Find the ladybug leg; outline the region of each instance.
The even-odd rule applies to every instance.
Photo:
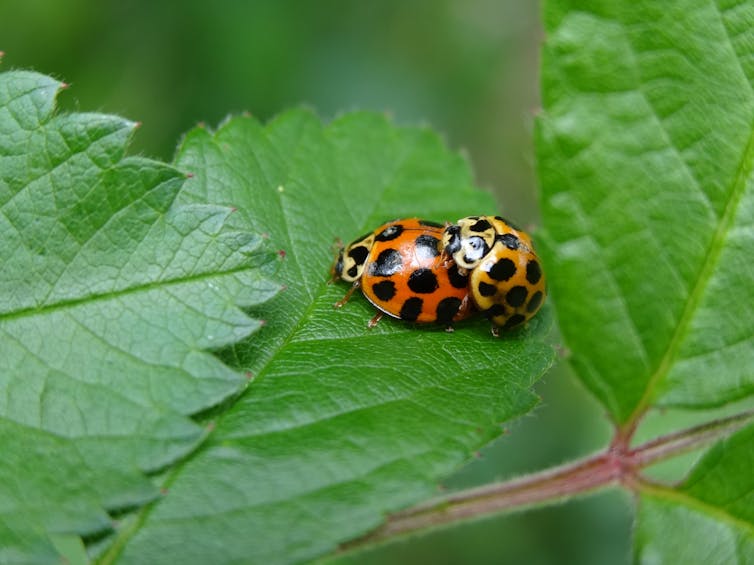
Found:
[[[491,327],[491,333],[494,338],[499,338],[500,332],[500,328],[494,324],[492,324]]]
[[[448,324],[445,329],[445,332],[450,333],[454,333],[455,330],[452,324]]]
[[[367,324],[368,328],[372,328],[376,326],[383,316],[383,312],[379,312],[373,316]]]
[[[335,308],[341,308],[345,304],[346,304],[355,290],[360,287],[360,281],[356,280],[353,284],[349,290],[346,293],[342,299],[334,303],[333,306]]]

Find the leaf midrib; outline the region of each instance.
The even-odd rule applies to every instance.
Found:
[[[744,531],[754,538],[754,524],[731,514],[719,506],[714,505],[691,495],[686,492],[673,488],[658,484],[643,482],[640,487],[640,493],[662,500],[672,502],[692,510],[709,516],[720,522],[726,523]]]
[[[217,271],[208,271],[189,276],[174,278],[127,287],[123,289],[60,301],[42,306],[31,306],[0,314],[0,322],[22,318],[48,314],[48,313],[70,309],[82,305],[111,300],[134,294],[191,283],[244,272],[250,269],[249,265],[242,265],[234,268]]]
[[[635,429],[636,425],[653,401],[656,391],[672,368],[709,282],[713,275],[724,246],[727,235],[732,226],[748,180],[754,167],[754,122],[750,121],[750,131],[746,146],[743,152],[724,211],[711,240],[694,285],[684,305],[681,315],[665,351],[656,369],[650,376],[642,396],[622,427],[627,430]],[[716,12],[720,20],[720,26],[726,38],[734,60],[737,64],[743,80],[749,87],[749,94],[754,96],[754,91],[739,58],[718,7]],[[699,191],[709,201],[708,196],[704,190],[699,187]]]
[[[327,292],[328,285],[326,281],[319,285],[319,290],[311,295],[311,301],[303,311],[298,321],[291,328],[276,350],[264,359],[255,381],[264,377],[272,362],[294,342],[295,337],[310,318],[320,300]],[[97,562],[101,565],[109,565],[115,561],[129,542],[141,529],[160,499],[156,499],[142,508],[138,513],[133,525],[117,534],[111,546]],[[247,392],[250,387],[248,386],[240,392],[232,406],[218,416],[213,425],[197,444],[194,450],[181,461],[177,462],[167,474],[161,488],[168,489],[180,476],[184,467],[208,445],[227,414]],[[382,194],[393,184],[389,179],[393,179],[411,154],[419,144],[419,140],[415,140],[402,156],[394,161],[395,165],[391,174],[385,181],[381,189]],[[284,214],[285,208],[280,195],[265,172],[266,185],[277,193],[277,200],[285,226],[285,235],[289,248],[293,250],[289,224],[290,218]],[[367,223],[374,209],[368,214],[364,214],[362,229],[358,233],[368,230]],[[213,143],[217,143],[217,137],[222,130],[219,130],[209,137]],[[281,183],[284,187],[289,177],[290,168],[286,172],[285,179]],[[295,259],[296,268],[301,275],[301,263]],[[339,182],[338,192],[342,199],[343,187]],[[376,207],[381,200],[377,198],[374,201]],[[265,134],[269,136],[269,130],[265,127]],[[295,258],[295,253],[290,253]]]

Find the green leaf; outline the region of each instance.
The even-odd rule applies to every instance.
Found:
[[[542,190],[544,261],[549,268],[551,293],[577,375],[619,423],[634,420],[649,406],[714,407],[754,393],[754,262],[754,188],[752,184],[754,118],[753,57],[754,8],[750,2],[686,0],[671,3],[550,0],[544,13],[548,39],[543,56],[543,114],[538,123],[538,156]]]
[[[682,485],[676,490],[647,486],[641,495],[636,533],[637,562],[648,563],[754,563],[754,475],[751,471],[754,466],[754,426],[749,426],[719,443],[705,455]]]
[[[100,535],[113,527],[108,511],[138,506],[158,495],[158,488],[143,474],[167,466],[194,450],[206,431],[189,417],[217,404],[245,387],[246,379],[205,350],[228,345],[255,332],[261,323],[241,310],[269,299],[279,288],[264,277],[260,268],[271,257],[259,250],[261,237],[226,226],[231,210],[217,206],[173,204],[185,175],[167,164],[123,155],[135,124],[107,114],[54,114],[55,96],[62,84],[45,76],[21,71],[0,74],[0,296],[0,481],[0,562],[56,562],[53,538],[62,546],[66,534]]]
[[[332,306],[348,287],[328,284],[335,237],[351,240],[391,218],[415,215],[441,221],[469,214],[495,212],[491,197],[472,188],[468,166],[425,129],[395,127],[381,116],[364,113],[347,115],[326,126],[307,111],[291,111],[264,126],[249,117],[232,118],[214,134],[200,128],[189,133],[178,153],[177,166],[194,174],[178,197],[182,203],[211,202],[236,207],[236,225],[267,234],[272,245],[286,252],[280,274],[288,289],[260,310],[268,324],[263,333],[223,351],[224,359],[255,374],[255,381],[233,407],[218,417],[216,428],[199,453],[174,470],[166,480],[167,495],[145,512],[135,528],[124,530],[113,551],[103,559],[124,563],[291,562],[314,558],[380,524],[385,514],[435,494],[438,481],[469,459],[473,451],[501,433],[500,423],[529,411],[537,400],[529,388],[552,362],[552,349],[542,342],[549,326],[547,309],[522,332],[494,340],[485,321],[459,323],[453,335],[438,327],[417,328],[388,318],[371,330],[365,326],[374,311],[359,294],[338,312]]]

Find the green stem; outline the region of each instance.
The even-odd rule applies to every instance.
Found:
[[[457,492],[391,515],[382,526],[363,537],[343,545],[341,549],[346,551],[388,541],[410,533],[505,512],[518,511],[537,504],[557,502],[576,494],[583,494],[614,485],[620,485],[635,491],[642,480],[640,471],[647,466],[692,450],[729,435],[754,419],[754,411],[747,411],[731,417],[720,419],[660,437],[633,449],[628,448],[628,442],[617,430],[615,439],[604,451],[575,462],[511,480]]]

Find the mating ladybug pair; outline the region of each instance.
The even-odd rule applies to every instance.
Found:
[[[500,216],[470,216],[451,224],[445,225],[414,218],[391,221],[340,249],[332,270],[333,279],[354,283],[343,299],[336,303],[335,308],[345,304],[355,289],[360,287],[365,296],[379,311],[369,323],[372,328],[384,314],[411,322],[445,324],[451,331],[453,322],[467,318],[479,310],[493,323],[493,333],[497,336],[498,328],[512,329],[530,319],[539,309],[545,298],[545,280],[530,238],[525,232],[516,229]]]

